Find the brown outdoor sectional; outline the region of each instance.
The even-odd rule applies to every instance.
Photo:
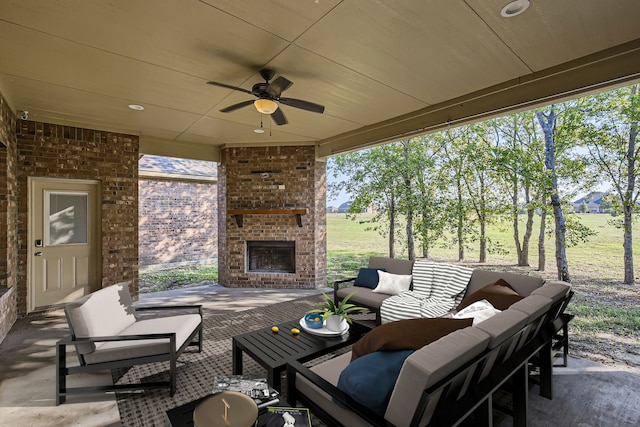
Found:
[[[362,396],[344,391],[344,387],[338,388],[341,374],[346,374],[357,361],[352,361],[352,351],[310,368],[299,363],[290,363],[287,368],[289,400],[307,406],[329,425],[362,426],[397,426],[452,425],[471,416],[475,425],[489,425],[492,415],[492,393],[508,382],[513,396],[514,426],[526,426],[529,373],[530,364],[535,363],[539,368],[540,394],[551,399],[553,358],[552,354],[557,333],[572,318],[563,313],[573,293],[569,284],[557,281],[545,282],[541,279],[523,275],[474,269],[464,293],[460,298],[481,295],[502,279],[520,294],[521,299],[482,322],[456,330],[408,354],[400,362],[397,377],[391,377],[389,404],[381,409],[370,406]],[[358,292],[351,301],[371,307],[379,314],[384,298],[365,289]],[[380,348],[378,352],[374,347],[371,357],[388,356],[400,352],[392,338],[385,348],[384,337],[374,340]],[[357,384],[364,394],[384,383],[383,374],[377,374],[375,365],[367,374],[373,378],[372,384]],[[383,266],[389,271],[400,271],[407,266],[405,261],[395,265],[392,259],[372,259],[370,266]],[[353,291],[352,287],[345,290],[336,290],[336,299]],[[388,322],[372,330],[371,334],[383,329],[396,322]],[[411,327],[412,320],[400,320],[401,324]],[[375,298],[383,299],[378,306]]]

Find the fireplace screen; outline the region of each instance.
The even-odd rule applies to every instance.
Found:
[[[289,273],[295,273],[295,241],[247,241],[247,272]]]

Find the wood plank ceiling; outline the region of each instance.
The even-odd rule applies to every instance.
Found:
[[[100,1],[72,0],[3,0],[0,4],[0,91],[15,111],[27,110],[31,120],[139,134],[142,152],[217,161],[221,146],[314,144],[320,157],[396,139],[403,135],[424,132],[635,81],[640,77],[640,2],[636,0],[533,0],[527,12],[505,19],[499,13],[509,0],[160,0],[122,0]],[[322,115],[281,105],[290,123],[278,127],[251,105],[227,114],[219,109],[250,99],[252,95],[206,84],[210,79],[251,90],[253,84],[262,81],[258,70],[268,67],[295,83],[283,96],[307,100],[327,107]],[[144,111],[132,111],[128,104],[144,105]],[[262,118],[266,133],[256,134]]]

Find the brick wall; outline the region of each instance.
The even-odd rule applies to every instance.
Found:
[[[290,147],[262,147],[228,148],[223,150],[221,163],[218,170],[219,201],[219,282],[225,286],[236,287],[312,288],[326,286],[326,221],[325,164],[315,160],[315,148],[311,146],[294,146]],[[246,240],[296,240],[296,273],[247,273],[245,267]],[[234,218],[225,212],[230,209],[253,209],[284,208],[308,208],[308,214],[302,216],[302,227],[298,227],[295,215],[244,215],[242,228],[238,227]]]
[[[15,291],[18,265],[17,223],[16,174],[17,146],[16,142],[15,127],[16,118],[0,92],[0,240],[0,343],[17,318],[16,295]]]
[[[211,262],[217,258],[217,184],[210,182],[205,182],[139,178],[139,264],[141,269],[153,266],[165,266],[178,263],[188,263]]]
[[[18,311],[20,315],[26,314],[27,305],[27,273],[28,187],[27,180],[28,176],[80,179],[96,179],[101,181],[102,199],[102,246],[102,275],[101,286],[108,286],[120,282],[127,282],[133,295],[138,295],[138,137],[136,136],[29,121],[18,121],[16,133],[18,148],[17,182],[18,196],[18,231],[19,251],[17,287]]]

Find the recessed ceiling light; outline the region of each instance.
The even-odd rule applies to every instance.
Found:
[[[144,107],[140,105],[135,104],[131,104],[127,107],[133,110],[141,111],[144,110]]]
[[[264,133],[265,132],[264,129],[256,128],[258,129],[254,129],[254,132],[260,134]]]
[[[512,17],[520,14],[527,10],[530,5],[530,0],[514,0],[502,8],[501,13],[501,17]]]

